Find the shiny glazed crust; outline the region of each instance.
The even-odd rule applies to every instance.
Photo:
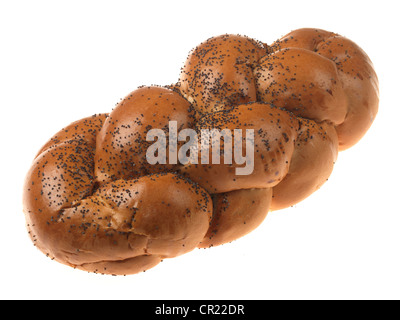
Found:
[[[182,69],[178,83],[166,86],[143,86],[131,92],[108,114],[99,114],[76,121],[58,132],[39,150],[26,177],[23,192],[23,206],[29,234],[35,246],[52,259],[75,268],[95,273],[119,275],[133,274],[150,269],[163,260],[187,253],[196,248],[207,248],[231,242],[249,233],[261,224],[269,212],[290,207],[308,197],[328,180],[340,151],[349,148],[359,141],[371,125],[378,111],[379,96],[378,81],[372,63],[364,51],[351,40],[334,33],[318,29],[298,29],[269,45],[245,36],[226,34],[208,39],[191,51]],[[205,155],[199,152],[196,162],[180,163],[166,153],[166,163],[150,164],[145,154],[153,142],[146,140],[151,129],[162,129],[166,134],[166,148],[181,148],[186,141],[179,140],[176,146],[171,145],[170,121],[176,122],[178,132],[187,128],[200,135],[204,130],[253,131],[254,167],[250,174],[238,175],[236,169],[242,168],[243,164],[227,161],[224,147],[228,138],[219,140],[219,164],[202,162],[202,156],[214,157],[210,148]],[[192,150],[203,151],[201,140],[197,140]],[[240,137],[239,144],[245,152],[248,140]]]

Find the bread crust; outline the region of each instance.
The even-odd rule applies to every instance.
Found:
[[[268,49],[262,43],[251,38],[239,35],[227,34],[213,37],[202,43],[191,51],[183,68],[180,77],[181,91],[201,114],[223,110],[229,107],[257,100],[257,95],[254,76],[252,68],[262,56],[267,55]]]
[[[334,62],[314,52],[299,48],[284,48],[274,52],[260,60],[259,65],[255,70],[257,87],[260,100],[269,102],[292,112],[298,116],[318,121],[328,121],[334,124],[342,124],[346,116],[347,106],[341,82],[340,82],[336,66]]]
[[[295,205],[316,191],[328,180],[340,151],[353,146],[368,130],[378,111],[379,95],[378,80],[371,61],[363,50],[352,41],[335,33],[318,29],[297,29],[269,45],[245,36],[227,34],[208,39],[190,52],[177,83],[166,86],[142,86],[131,92],[108,114],[99,114],[71,123],[48,140],[37,154],[26,176],[23,193],[23,208],[30,237],[35,246],[52,259],[69,266],[90,272],[118,275],[133,274],[153,268],[164,259],[176,257],[198,248],[206,248],[226,244],[244,236],[259,226],[269,213]],[[164,152],[165,161],[149,161],[148,152],[156,139],[148,136],[154,130],[161,130],[163,148],[157,149],[157,157]],[[186,150],[187,141],[178,138],[181,131],[186,129],[198,137]],[[231,153],[224,153],[229,145]]]
[[[212,221],[206,235],[199,245],[200,248],[204,248],[222,245],[241,238],[255,229],[264,221],[269,211],[272,198],[272,188],[268,188],[260,189],[244,189],[223,193],[213,195],[213,201],[214,205]]]
[[[301,48],[313,52],[334,62],[336,66],[339,80],[344,92],[346,100],[346,112],[344,121],[335,124],[339,140],[339,149],[344,150],[349,148],[358,142],[368,130],[372,124],[378,112],[379,98],[379,81],[372,62],[364,50],[351,40],[335,33],[319,29],[304,28],[292,31],[271,45],[274,51],[281,50],[284,48]]]
[[[289,169],[287,174],[281,182],[273,188],[273,197],[271,205],[271,210],[280,210],[294,205],[305,199],[320,188],[328,179],[332,172],[336,160],[337,160],[339,144],[336,131],[333,126],[325,122],[319,124],[312,120],[299,118],[300,122],[300,129],[294,146],[294,150]]]
[[[171,164],[166,153],[167,160],[165,165],[152,165],[147,161],[146,152],[152,141],[147,141],[147,133],[153,129],[161,129],[167,133],[167,149],[169,138],[168,133],[169,121],[176,121],[178,130],[193,127],[195,119],[195,112],[191,104],[180,94],[175,91],[165,87],[151,86],[144,86],[133,91],[124,98],[112,111],[99,132],[96,139],[95,168],[96,180],[101,183],[118,179],[130,179],[147,174],[162,172],[175,172],[180,163]]]
[[[236,106],[230,109],[204,115],[197,123],[197,130],[214,128],[221,131],[227,129],[234,135],[234,129],[242,130],[242,143],[236,144],[231,141],[232,149],[240,146],[244,155],[246,151],[245,136],[245,130],[254,130],[254,171],[248,175],[237,175],[235,168],[244,167],[232,161],[232,165],[226,165],[223,151],[225,147],[224,140],[221,138],[221,155],[220,164],[202,164],[200,159],[202,155],[200,151],[198,164],[189,164],[180,168],[180,172],[201,185],[210,193],[221,193],[240,189],[261,188],[269,188],[278,184],[287,173],[294,148],[294,142],[297,136],[298,120],[291,113],[269,104],[256,102]],[[213,147],[211,143],[209,158],[211,160]]]

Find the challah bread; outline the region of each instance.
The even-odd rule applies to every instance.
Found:
[[[119,275],[136,273],[150,269],[164,259],[176,257],[197,248],[207,248],[231,242],[249,233],[261,224],[269,212],[287,208],[303,200],[321,187],[330,176],[339,152],[355,144],[369,128],[377,113],[379,97],[377,77],[367,54],[353,42],[332,32],[316,29],[298,29],[269,45],[245,36],[227,34],[208,39],[191,51],[176,84],[162,86],[143,86],[131,92],[108,114],[101,114],[75,121],[53,136],[38,152],[26,176],[23,195],[23,206],[29,234],[34,244],[49,257],[69,266],[91,272]]]

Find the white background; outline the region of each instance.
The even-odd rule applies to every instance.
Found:
[[[395,1],[206,1],[0,1],[0,45],[1,169],[0,298],[5,299],[400,299],[400,267],[399,140],[399,50],[398,31],[400,27]],[[381,102],[378,116],[372,127],[359,144],[340,154],[331,178],[320,190],[303,202],[287,210],[271,213],[259,228],[245,237],[230,244],[210,249],[197,249],[183,256],[169,260],[144,273],[123,277],[103,276],[75,270],[48,259],[34,247],[27,236],[21,202],[22,184],[33,157],[48,138],[70,122],[97,113],[110,111],[119,100],[140,85],[175,83],[190,49],[210,37],[225,33],[238,33],[269,43],[292,30],[300,27],[316,27],[339,33],[355,41],[367,52],[374,64],[380,81]]]

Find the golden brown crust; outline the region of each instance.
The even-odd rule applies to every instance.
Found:
[[[96,135],[102,127],[105,120],[108,116],[108,114],[95,114],[95,115],[78,120],[72,123],[61,130],[52,137],[39,151],[36,157],[40,155],[44,151],[63,142],[73,140],[82,140],[87,144],[91,146],[96,146]]]
[[[269,211],[272,197],[272,188],[264,189],[243,189],[225,193],[215,194],[213,197],[214,208],[212,220],[210,227],[204,239],[199,246],[201,248],[216,246],[231,242],[249,233],[255,229],[263,222]]]
[[[318,29],[303,28],[293,31],[275,42],[271,47],[276,51],[285,48],[301,48],[315,53],[333,61],[336,66],[340,85],[342,86],[345,96],[346,112],[344,121],[335,124],[339,139],[340,150],[344,150],[350,147],[359,141],[369,128],[375,118],[378,111],[379,97],[379,88],[378,79],[371,61],[365,52],[354,42],[344,37],[334,33]]]
[[[318,124],[311,120],[299,118],[301,124],[288,173],[282,181],[278,185],[273,188],[273,197],[271,206],[271,210],[277,210],[289,207],[303,200],[321,187],[328,179],[333,169],[338,153],[338,140],[336,132],[333,126],[325,122]]]
[[[227,34],[211,38],[197,46],[190,54],[182,70],[180,78],[181,91],[195,107],[201,113],[205,113],[218,111],[233,106],[257,100],[257,95],[252,68],[262,56],[267,54],[267,49],[262,43],[250,38],[243,36]]]
[[[55,181],[62,186],[51,193],[47,192],[52,186],[42,181],[50,181],[54,178],[52,167],[42,172],[41,160],[28,176],[26,184],[31,186],[24,196],[25,210],[29,217],[28,226],[31,236],[37,247],[53,259],[73,267],[104,273],[117,273],[118,265],[122,268],[119,274],[136,273],[147,269],[163,259],[174,257],[193,250],[204,237],[208,229],[212,213],[212,199],[202,188],[190,181],[171,173],[146,176],[133,180],[120,180],[103,185],[93,195],[87,196],[91,191],[92,184],[90,179],[76,190],[77,185],[69,183],[76,175],[67,176],[76,166],[62,160],[55,160],[55,165],[66,168],[60,174],[65,180]],[[68,201],[54,203],[53,199],[67,192]],[[70,149],[70,155],[77,156]],[[43,161],[49,161],[45,155]],[[43,189],[43,195],[38,195]],[[128,270],[121,267],[126,265]],[[62,154],[59,149],[57,155]]]
[[[246,130],[254,130],[254,157],[251,153],[254,164],[254,169],[249,175],[238,175],[236,169],[243,166],[232,160],[232,165],[226,165],[224,153],[225,143],[221,138],[220,164],[211,161],[207,164],[200,163],[202,154],[200,151],[198,164],[188,164],[179,168],[180,172],[201,185],[210,193],[221,193],[240,189],[261,188],[267,188],[277,185],[284,177],[288,171],[299,124],[296,118],[291,113],[268,104],[262,103],[250,103],[236,106],[229,110],[225,110],[205,115],[197,122],[197,130],[216,129],[220,131],[227,129],[231,132],[232,140],[234,142],[234,130],[238,129],[242,130],[241,137],[242,142],[237,144],[231,141],[232,149],[232,157],[234,158],[234,149],[241,145],[243,156],[246,152]],[[209,159],[212,159],[212,152],[213,146],[210,142]]]
[[[95,159],[95,170],[96,180],[102,183],[118,179],[130,179],[144,175],[159,172],[175,171],[179,163],[171,165],[167,154],[166,164],[160,165],[149,165],[146,156],[146,151],[153,141],[147,141],[147,134],[152,129],[160,129],[167,133],[169,128],[169,121],[176,121],[178,130],[192,127],[194,123],[194,111],[190,103],[175,91],[164,87],[146,86],[135,90],[125,97],[110,114],[97,136],[97,141]],[[168,146],[168,135],[166,134]]]
[[[319,29],[297,29],[269,45],[241,35],[223,35],[209,39],[192,50],[182,70],[178,83],[165,86],[143,86],[128,94],[110,114],[101,114],[76,121],[55,134],[38,152],[26,177],[23,196],[23,207],[30,236],[34,244],[49,257],[74,268],[104,274],[132,274],[152,268],[164,259],[178,256],[199,247],[204,248],[231,242],[250,232],[262,223],[269,211],[282,209],[300,202],[321,187],[330,176],[339,151],[352,146],[363,136],[376,116],[379,99],[378,80],[370,60],[364,51],[353,42],[337,34]],[[189,149],[184,149],[188,142],[177,137],[183,128],[198,136]],[[158,137],[161,147],[153,155],[165,162],[150,161],[147,153]],[[161,136],[148,137],[152,129],[161,132]],[[187,156],[188,150],[192,156],[182,162],[179,155]],[[229,144],[231,153],[224,153]]]
[[[318,46],[323,42],[332,37],[337,36],[337,34],[332,32],[327,31],[315,28],[301,28],[290,32],[284,36],[274,42],[271,46],[271,51],[274,52],[281,49],[286,48],[302,48],[314,52],[318,50]]]
[[[326,120],[336,124],[341,124],[345,119],[347,108],[344,92],[340,81],[336,67],[334,62],[315,53],[304,49],[294,48],[286,48],[274,52],[259,61],[259,65],[255,70],[257,86],[260,100],[269,102],[292,112],[298,116],[316,120],[320,122]]]

